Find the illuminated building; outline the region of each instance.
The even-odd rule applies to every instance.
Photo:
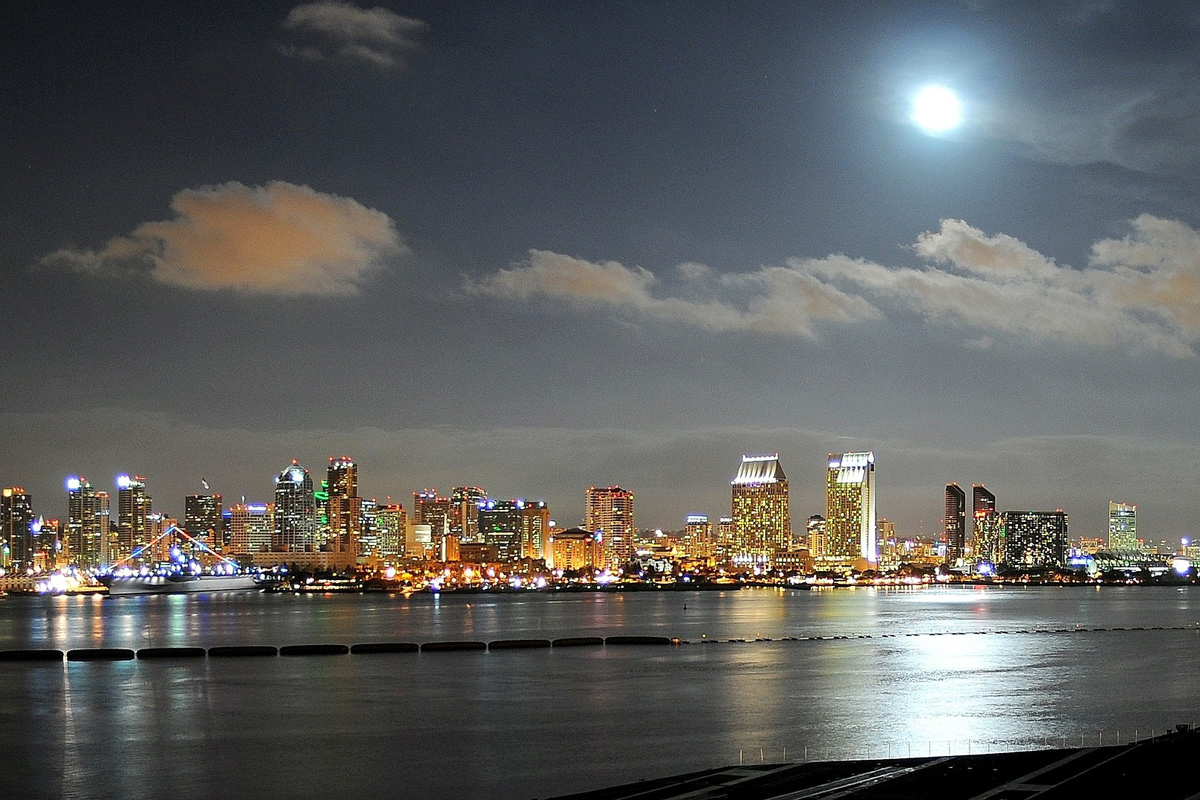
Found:
[[[604,565],[612,570],[620,569],[631,561],[634,553],[633,546],[636,528],[635,523],[634,494],[617,486],[602,488],[592,486],[587,489],[585,495],[585,527],[600,537]]]
[[[973,559],[975,564],[989,564],[994,566],[1004,562],[1006,557],[1005,546],[1005,529],[1003,515],[993,510],[982,508],[975,512],[974,520]]]
[[[548,557],[550,527],[550,512],[545,500],[523,502],[525,506],[521,509],[519,539],[519,558],[544,559]]]
[[[972,488],[972,517],[978,516],[981,511],[989,513],[996,511],[996,496],[991,492],[982,484],[974,484]]]
[[[498,560],[504,561],[515,560],[521,557],[521,540],[522,516],[525,504],[523,500],[501,500],[488,499],[478,512],[479,534],[483,543],[495,547],[498,555]]]
[[[686,515],[682,546],[684,555],[689,558],[706,559],[713,557],[714,551],[713,529],[707,515],[699,514]]]
[[[1109,512],[1108,551],[1135,551],[1139,549],[1136,520],[1136,505],[1131,505],[1109,501]]]
[[[557,570],[572,571],[595,568],[601,566],[603,560],[602,545],[595,533],[578,528],[553,533],[550,539],[551,559],[549,566]]]
[[[1065,566],[1068,546],[1068,515],[1059,509],[1053,512],[1004,512],[1005,544],[1005,565],[1014,568],[1056,568]]]
[[[475,542],[479,539],[478,520],[479,507],[487,502],[487,494],[483,488],[475,486],[462,486],[453,488],[450,498],[451,504],[449,527],[450,534],[458,538],[462,542]]]
[[[715,535],[715,550],[718,563],[728,563],[734,548],[734,525],[732,517],[721,516],[718,520]]]
[[[118,493],[117,542],[117,553],[110,554],[114,561],[130,556],[134,551],[149,542],[148,518],[152,513],[152,499],[146,492],[145,477],[122,474],[115,479]]]
[[[53,570],[59,566],[63,547],[61,522],[57,519],[45,519],[39,516],[30,523],[31,560],[32,565],[36,570],[47,571]]]
[[[185,509],[183,530],[189,535],[218,550],[223,546],[222,527],[223,507],[222,496],[218,494],[195,494],[185,496]]]
[[[22,571],[33,566],[33,547],[31,526],[34,521],[31,496],[22,487],[9,487],[0,491],[0,544],[3,548],[0,552],[0,565],[7,569]]]
[[[1106,540],[1102,537],[1081,537],[1079,544],[1079,549],[1084,553],[1093,555],[1098,552],[1107,549]]]
[[[434,551],[433,558],[445,558],[446,539],[449,534],[452,502],[449,498],[438,496],[436,489],[427,489],[413,493],[413,520],[415,525],[429,525],[431,542]]]
[[[68,511],[65,535],[68,560],[83,569],[98,567],[102,562],[102,540],[107,534],[109,512],[106,493],[97,492],[85,477],[71,476],[66,481],[68,496]]]
[[[829,454],[826,493],[826,552],[823,558],[848,566],[873,566],[877,560],[876,521],[875,456],[870,452]]]
[[[327,487],[326,515],[328,536],[326,543],[328,550],[353,558],[358,552],[363,529],[363,517],[362,498],[358,496],[357,475],[357,466],[349,456],[334,457],[330,456],[326,481]]]
[[[896,569],[902,562],[899,556],[899,542],[896,532],[894,523],[881,517],[878,521],[878,529],[877,540],[880,553],[880,567],[888,569]]]
[[[401,504],[378,505],[375,511],[375,535],[379,554],[385,561],[397,559],[405,554],[407,522],[407,513]]]
[[[229,509],[230,544],[229,549],[232,554],[243,555],[271,551],[275,529],[275,507],[271,504],[254,504],[238,503]]]
[[[946,547],[947,563],[953,566],[963,558],[966,538],[966,493],[957,483],[949,483],[945,488],[944,518],[943,518]]]
[[[270,550],[277,552],[301,552],[313,550],[316,530],[316,512],[312,478],[308,470],[293,459],[291,464],[275,477],[274,524]]]
[[[825,557],[827,548],[826,531],[826,519],[820,515],[811,515],[807,521],[806,528],[807,545],[811,555],[815,558]]]
[[[768,565],[776,553],[787,551],[790,545],[791,531],[788,481],[779,462],[779,454],[757,456],[743,455],[739,470],[731,483],[733,531],[733,547],[730,558],[736,566]]]

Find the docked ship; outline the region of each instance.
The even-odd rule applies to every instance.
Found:
[[[239,591],[256,591],[262,589],[255,576],[250,574],[204,574],[174,573],[172,574],[155,574],[107,575],[100,578],[101,583],[107,586],[110,596],[123,595],[168,594]]]

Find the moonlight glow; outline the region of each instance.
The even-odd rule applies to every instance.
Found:
[[[915,97],[910,118],[925,132],[933,134],[945,133],[957,127],[962,121],[962,104],[956,93],[945,86],[925,86]]]

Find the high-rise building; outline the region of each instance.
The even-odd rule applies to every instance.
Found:
[[[585,528],[599,536],[603,553],[604,566],[615,570],[621,568],[632,560],[634,553],[633,544],[636,532],[634,505],[634,494],[616,485],[602,488],[593,486],[587,489],[585,495]]]
[[[1113,551],[1135,551],[1139,549],[1138,543],[1136,517],[1136,505],[1109,501],[1109,515],[1108,550]]]
[[[708,516],[703,514],[691,514],[686,516],[682,545],[683,552],[686,557],[700,559],[709,559],[715,555],[713,528]]]
[[[807,545],[812,557],[821,558],[827,555],[826,520],[822,515],[811,515],[807,521],[806,528]]]
[[[30,523],[31,557],[32,566],[37,570],[49,571],[57,568],[60,564],[63,553],[62,527],[59,519],[46,519],[40,515]]]
[[[777,553],[789,551],[791,530],[788,480],[779,462],[779,453],[769,455],[743,455],[739,470],[731,482],[731,514],[733,521],[733,552],[729,555],[734,564],[740,566],[769,565]]]
[[[31,496],[22,487],[8,487],[0,491],[0,548],[0,566],[17,571],[23,571],[33,566],[33,537],[31,526],[34,521]]]
[[[451,506],[449,524],[449,534],[458,537],[461,542],[473,543],[479,540],[479,509],[487,500],[487,494],[483,488],[475,486],[460,486],[453,489],[450,496]]]
[[[106,493],[100,493],[83,477],[70,476],[66,481],[68,496],[68,511],[65,535],[65,544],[68,555],[68,561],[83,569],[98,567],[102,562],[102,539],[107,533],[108,510]]]
[[[944,533],[946,544],[946,562],[952,566],[959,562],[963,558],[966,540],[966,493],[957,483],[949,483],[945,488],[944,521]]]
[[[413,493],[413,525],[428,525],[430,529],[431,543],[437,558],[445,558],[446,540],[449,535],[452,506],[450,498],[438,496],[436,488]]]
[[[113,561],[128,558],[137,550],[149,543],[149,517],[153,513],[151,497],[146,493],[145,477],[123,474],[116,477],[116,484],[118,492],[117,541],[117,553],[113,553]]]
[[[275,501],[274,526],[271,544],[271,549],[276,552],[293,552],[312,551],[314,544],[316,525],[316,514],[313,484],[310,472],[293,459],[291,464],[275,477]]]
[[[495,548],[498,555],[498,560],[505,561],[521,558],[521,545],[522,517],[525,504],[523,500],[504,500],[488,499],[480,509],[478,517],[479,533],[484,543]]]
[[[1005,565],[1016,568],[1056,568],[1065,566],[1068,549],[1068,515],[1061,510],[1050,512],[1026,512],[1008,511],[1003,514],[1005,545]]]
[[[975,565],[987,564],[993,567],[1004,562],[1006,557],[1004,516],[993,509],[981,508],[974,512],[974,536],[972,542],[973,561]]]
[[[270,551],[275,533],[275,508],[273,504],[256,504],[238,503],[229,509],[230,542],[229,551],[237,556]]]
[[[826,495],[826,558],[847,565],[871,566],[877,562],[877,547],[875,469],[875,455],[871,452],[859,452],[840,455],[830,454],[828,460]]]
[[[536,501],[523,501],[520,520],[519,543],[519,558],[546,559],[549,555],[550,513],[547,503],[543,500]]]
[[[223,509],[222,496],[218,494],[194,494],[185,496],[185,509],[183,530],[190,536],[219,551],[222,547]]]
[[[349,555],[357,555],[363,531],[363,517],[362,498],[358,496],[357,467],[353,459],[348,456],[335,457],[330,456],[327,476],[327,522],[329,534],[326,542],[332,552]]]
[[[393,561],[405,555],[405,550],[407,526],[407,514],[402,504],[389,504],[377,505],[375,513],[375,536],[380,557],[386,561]]]
[[[974,484],[972,488],[972,517],[978,516],[981,511],[989,513],[996,511],[996,496],[991,492],[982,484]]]

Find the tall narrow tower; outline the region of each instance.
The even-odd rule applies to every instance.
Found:
[[[313,546],[316,523],[313,483],[310,472],[293,459],[291,464],[275,477],[275,504],[274,529],[271,541],[271,549],[276,552],[294,552],[311,550]]]
[[[966,492],[956,483],[950,483],[945,486],[944,525],[944,534],[946,542],[946,562],[952,566],[963,558],[966,538]]]
[[[848,565],[863,564],[873,566],[878,560],[876,538],[875,457],[872,451],[839,455],[830,454],[828,459],[825,524],[826,558]]]
[[[66,530],[66,544],[70,561],[80,568],[98,567],[102,561],[102,522],[107,517],[107,508],[103,507],[100,495],[85,477],[71,476],[65,481],[68,494],[68,510]]]
[[[363,530],[362,498],[358,495],[357,480],[357,465],[351,457],[345,455],[338,457],[330,456],[327,474],[327,517],[330,534],[329,543],[335,553],[357,555]]]
[[[589,487],[585,494],[586,512],[585,526],[589,532],[601,534],[604,563],[610,569],[619,569],[631,560],[633,555],[633,542],[635,533],[634,494],[616,485],[604,488]]]
[[[1136,505],[1109,501],[1109,526],[1108,547],[1109,551],[1138,551],[1136,513]]]
[[[114,554],[113,561],[130,556],[136,550],[149,542],[149,518],[152,512],[152,498],[146,493],[145,477],[123,474],[116,477],[118,493],[117,545],[118,553]]]
[[[733,548],[730,559],[739,566],[768,565],[778,552],[786,551],[790,548],[791,530],[788,480],[779,462],[779,453],[769,455],[744,455],[737,474],[731,482],[732,492]]]

